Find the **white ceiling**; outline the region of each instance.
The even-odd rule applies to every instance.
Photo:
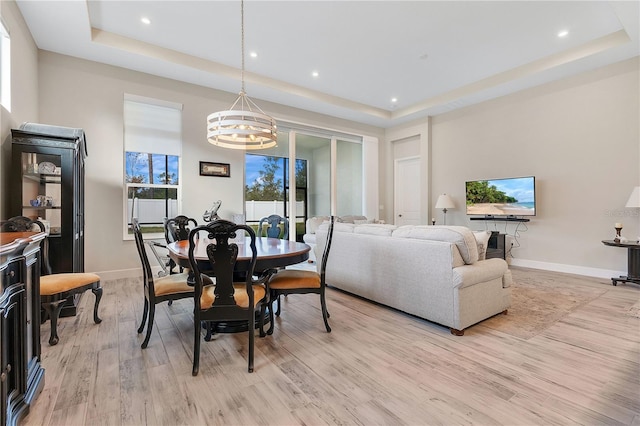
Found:
[[[420,117],[434,115],[633,57],[640,54],[640,1],[292,1],[248,0],[245,4],[246,93],[255,101],[266,100],[386,128]],[[235,93],[240,90],[240,1],[48,1],[16,0],[38,48]],[[556,36],[561,29],[570,31],[564,39]],[[140,23],[143,15],[151,20],[150,26]],[[251,50],[258,53],[257,58],[248,57]],[[318,78],[311,77],[312,70],[320,73]]]

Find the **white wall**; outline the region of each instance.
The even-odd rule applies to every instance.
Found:
[[[447,212],[447,223],[482,228],[483,222],[470,222],[465,213],[465,181],[469,180],[536,175],[537,213],[519,239],[521,247],[513,251],[514,264],[608,277],[613,273],[626,272],[627,250],[603,246],[601,240],[612,239],[614,222],[624,222],[623,235],[636,236],[640,233],[638,211],[623,208],[634,186],[640,185],[640,119],[638,58],[464,109],[434,117],[432,121],[432,204],[440,193],[450,193],[458,207]],[[433,209],[433,217],[441,217],[442,213]],[[496,230],[504,230],[504,223],[499,223]],[[511,224],[506,230],[513,232],[514,228]]]
[[[0,5],[0,14],[8,27],[11,40],[11,89],[12,95],[11,112],[0,105],[0,218],[8,218],[10,214],[8,207],[10,193],[8,189],[11,155],[11,129],[16,128],[25,121],[38,121],[38,93],[37,60],[38,51],[36,46],[17,6],[13,0],[1,0]]]
[[[123,212],[122,180],[123,160],[122,112],[124,92],[183,104],[183,139],[182,176],[183,188],[182,213],[198,219],[214,200],[222,199],[222,207],[218,213],[221,217],[231,219],[233,214],[243,212],[244,176],[244,152],[215,147],[206,142],[206,116],[212,111],[226,109],[235,100],[236,94],[227,93],[44,51],[39,52],[39,120],[44,123],[83,128],[87,136],[88,151],[86,181],[86,270],[99,272],[139,268],[134,242],[122,240]],[[383,133],[380,129],[274,104],[258,101],[262,108],[278,119],[293,122],[301,122],[351,133],[380,137]],[[225,162],[231,164],[231,174],[229,178],[199,176],[199,161]]]

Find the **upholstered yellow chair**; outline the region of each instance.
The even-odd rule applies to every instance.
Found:
[[[155,305],[163,302],[193,297],[194,291],[192,286],[187,283],[188,276],[187,272],[172,274],[157,278],[154,278],[145,248],[145,245],[138,219],[133,217],[132,222],[132,228],[143,271],[143,290],[145,298],[141,323],[137,331],[138,333],[142,333],[146,324],[147,330],[144,340],[141,345],[143,349],[147,347],[152,332],[155,315]]]
[[[77,272],[67,273],[52,273],[48,258],[49,254],[48,236],[41,244],[40,302],[46,314],[51,320],[51,331],[49,341],[49,345],[56,345],[59,341],[57,326],[60,312],[64,304],[69,297],[91,290],[95,296],[93,315],[94,322],[98,324],[102,321],[98,316],[98,308],[103,293],[99,275],[92,273]],[[22,216],[15,216],[3,224],[3,231],[22,232],[32,230],[35,224],[44,233],[45,227],[42,222]],[[41,320],[46,321],[46,316]]]
[[[326,307],[325,290],[326,287],[325,276],[326,267],[332,240],[335,217],[331,216],[329,223],[329,227],[327,239],[327,243],[324,250],[320,267],[320,272],[289,269],[280,270],[269,280],[268,285],[270,292],[269,311],[271,323],[267,334],[272,334],[274,326],[273,307],[273,303],[277,298],[278,304],[278,308],[275,314],[279,316],[281,311],[281,296],[292,294],[319,294],[324,323],[327,332],[332,332],[328,322],[329,314]]]
[[[202,323],[206,324],[209,330],[212,323],[240,322],[247,324],[249,344],[248,349],[248,372],[254,372],[254,339],[256,314],[260,313],[259,325],[262,330],[268,294],[263,280],[254,280],[253,276],[257,258],[256,238],[253,228],[221,219],[191,230],[189,237],[189,261],[195,278],[194,307],[194,327],[193,376],[198,375],[199,365]],[[234,277],[239,248],[232,240],[238,231],[245,231],[250,238],[251,258],[246,268],[242,269],[244,275],[242,281]],[[211,241],[206,247],[206,259],[196,258],[195,249],[200,232]],[[208,276],[212,278],[215,284],[208,283],[202,278]]]

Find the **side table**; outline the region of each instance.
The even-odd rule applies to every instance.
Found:
[[[628,267],[627,276],[621,276],[618,278],[611,278],[612,282],[612,285],[616,286],[618,282],[629,282],[637,284],[640,284],[640,243],[636,242],[619,242],[612,240],[603,240],[602,243],[608,246],[628,248]]]

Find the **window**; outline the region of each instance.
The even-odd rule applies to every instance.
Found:
[[[11,111],[11,64],[10,43],[10,39],[8,29],[0,17],[0,103],[7,111]]]
[[[288,174],[289,166],[288,158],[255,154],[245,154],[245,179],[246,185],[245,189],[246,219],[247,223],[258,223],[261,218],[274,214],[286,217],[291,221],[291,216],[288,212],[289,182]],[[297,159],[295,165],[296,197],[297,205],[296,218],[301,218],[303,224],[307,209],[307,160]]]
[[[131,238],[131,218],[138,217],[142,231],[148,234],[150,238],[163,237],[163,221],[165,217],[173,217],[179,214],[179,201],[181,197],[180,171],[181,139],[181,105],[126,94],[124,104],[124,173],[126,229],[124,238]]]

